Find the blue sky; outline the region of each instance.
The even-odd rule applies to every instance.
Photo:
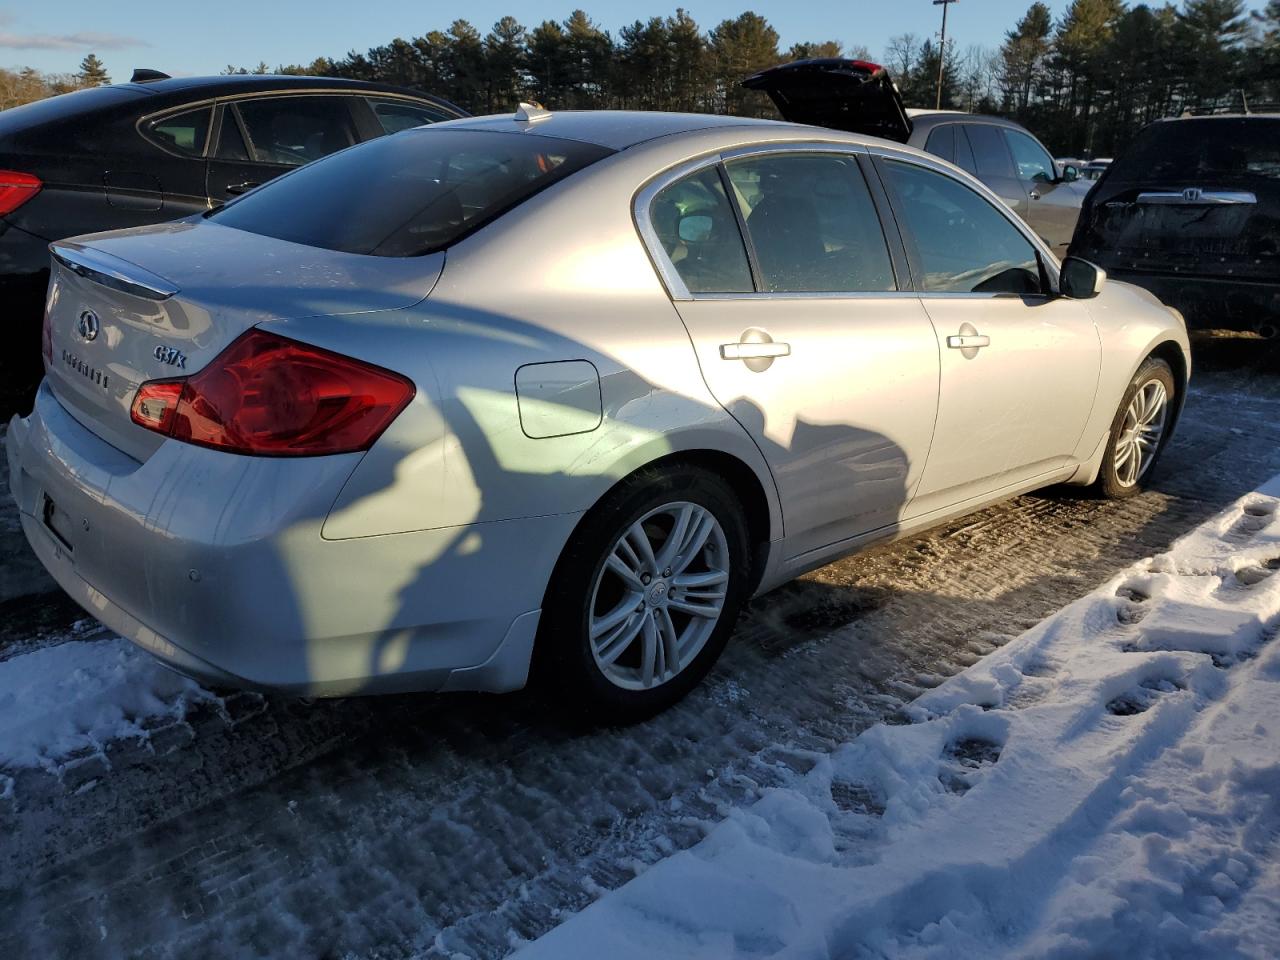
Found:
[[[562,20],[577,5],[610,32],[638,18],[670,14],[682,0],[575,0],[470,0],[466,3],[443,4],[411,0],[256,0],[57,0],[0,11],[0,67],[32,66],[47,72],[74,71],[83,55],[92,50],[103,59],[114,79],[125,80],[134,66],[148,66],[177,75],[215,73],[229,63],[253,67],[260,59],[272,64],[309,61],[320,55],[339,56],[351,49],[364,50],[398,36],[408,37],[447,27],[456,17],[468,18],[483,34],[500,17],[509,13],[529,27],[545,19]],[[807,0],[783,4],[752,3],[748,0],[684,0],[683,5],[704,29],[750,8],[768,18],[780,34],[783,48],[802,40],[838,39],[847,45],[864,44],[878,57],[890,37],[909,31],[924,37],[938,30],[940,9],[929,0]],[[995,46],[1032,0],[959,0],[949,8],[949,31],[962,48],[972,43]],[[1048,0],[1056,15],[1067,0]]]

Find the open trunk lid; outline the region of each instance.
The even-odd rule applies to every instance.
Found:
[[[882,66],[865,61],[840,58],[817,58],[790,62],[761,71],[741,82],[745,88],[767,92],[785,120],[873,136],[904,143],[910,138],[912,126],[896,86]]]
[[[47,305],[51,357],[46,378],[57,400],[88,429],[137,460],[146,460],[164,438],[131,422],[130,409],[138,387],[143,381],[188,375],[200,370],[245,330],[267,320],[362,313],[407,307],[428,295],[443,267],[444,254],[399,258],[358,255],[296,244],[222,226],[210,220],[191,220],[83,237],[51,245],[52,269]]]

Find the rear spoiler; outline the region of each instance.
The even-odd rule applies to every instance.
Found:
[[[151,300],[162,301],[178,293],[180,289],[170,281],[128,261],[77,243],[64,241],[49,245],[53,259],[69,270],[84,278],[113,289]]]

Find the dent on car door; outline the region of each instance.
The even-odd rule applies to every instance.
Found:
[[[780,494],[789,558],[897,523],[923,470],[936,412],[938,357],[932,327],[915,294],[900,291],[893,259],[868,182],[854,155],[767,151],[706,166],[660,189],[648,211],[677,308],[691,335],[705,379],[713,395],[751,435],[768,461]]]
[[[217,145],[208,163],[208,191],[211,202],[221,203],[296,167],[351,145],[358,140],[349,97],[301,95],[252,98],[223,104]]]
[[[1029,203],[1026,219],[1042,238],[1061,256],[1070,241],[1078,216],[1082,197],[1069,183],[1059,180],[1055,163],[1044,148],[1028,134],[1011,128],[1002,128],[1002,133],[1009,147],[1017,175],[1027,192]]]
[[[923,514],[1053,473],[1073,461],[1094,401],[1101,353],[1096,329],[1084,303],[1055,296],[1045,283],[1047,275],[1038,250],[1006,214],[953,176],[904,158],[878,161],[907,244],[922,301],[936,328],[941,362],[938,418],[929,458],[910,514]]]

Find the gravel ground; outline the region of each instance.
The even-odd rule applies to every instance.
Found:
[[[0,956],[502,956],[651,863],[700,839],[727,811],[808,770],[819,754],[898,714],[903,705],[1141,557],[1159,552],[1180,534],[1280,470],[1280,351],[1255,339],[1213,339],[1197,343],[1198,371],[1186,412],[1149,493],[1125,502],[1102,502],[1065,490],[1025,496],[905,540],[835,563],[752,603],[714,675],[681,705],[647,724],[622,731],[576,731],[557,725],[534,696],[442,696],[306,702],[236,694],[205,702],[141,740],[120,741],[52,761],[47,769],[0,770]],[[67,639],[96,640],[109,636],[55,593],[0,598],[0,661]],[[1,514],[0,548],[8,564],[22,563]]]

